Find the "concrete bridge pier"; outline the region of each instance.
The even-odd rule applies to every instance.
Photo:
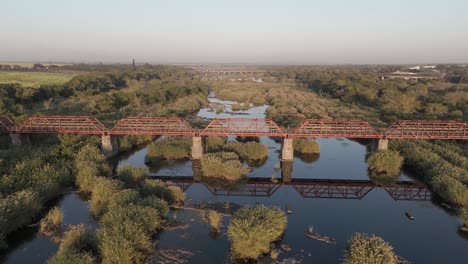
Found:
[[[107,135],[103,135],[102,137],[101,148],[103,155],[107,158],[111,158],[117,155],[119,151],[118,148],[118,144],[117,139],[115,136]]]
[[[384,150],[388,150],[388,139],[378,139],[377,146],[377,150],[379,151]]]
[[[291,161],[282,161],[281,164],[281,178],[283,183],[290,183],[292,179],[293,162]]]
[[[194,136],[193,139],[191,152],[192,156],[192,160],[199,160],[202,158],[203,154],[202,138],[199,136]]]
[[[30,144],[31,142],[29,135],[25,134],[12,133],[10,134],[9,134],[11,142],[12,145],[17,146]]]
[[[294,158],[293,139],[291,138],[284,138],[283,141],[282,149],[281,154],[281,161],[290,162],[292,162]]]

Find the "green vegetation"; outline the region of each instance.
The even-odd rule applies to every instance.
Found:
[[[174,137],[165,137],[160,140],[149,145],[147,153],[145,157],[145,162],[155,164],[165,159],[168,160],[181,160],[190,158],[192,142],[192,138],[188,137]]]
[[[249,169],[244,167],[237,154],[233,152],[217,152],[215,153],[210,153],[204,154],[201,163],[201,167],[202,173],[204,177],[213,178],[224,179],[228,181],[233,182],[237,181],[248,173]]]
[[[393,251],[393,249],[391,245],[380,237],[373,235],[368,235],[356,233],[350,241],[349,241],[347,249],[345,254],[344,261],[345,264],[372,264],[376,263],[387,264],[397,264],[397,258]]]
[[[41,233],[48,235],[56,234],[59,233],[63,219],[63,214],[60,209],[60,208],[56,207],[52,207],[54,208],[50,209],[46,216],[40,221],[39,229]]]
[[[234,152],[240,156],[244,160],[251,162],[265,160],[268,156],[268,147],[262,144],[257,142],[251,141],[245,143],[234,141],[228,143],[223,146],[224,151],[230,152]]]
[[[0,246],[5,247],[7,246],[3,240],[8,234],[37,220],[45,206],[48,202],[60,195],[63,188],[72,184],[73,178],[71,173],[73,165],[72,149],[79,148],[84,141],[80,143],[66,142],[64,138],[58,138],[52,145],[48,146],[40,145],[19,147],[3,151],[0,151],[0,160],[2,160],[2,166],[0,166],[0,210]]]
[[[432,147],[434,143],[430,143],[426,141],[406,140],[390,140],[390,148],[400,151],[405,157],[405,164],[417,173],[442,199],[452,204],[463,206],[468,206],[468,190],[467,186],[468,178],[468,171],[451,162],[449,158],[444,158],[436,153]]]
[[[398,151],[386,150],[382,150],[384,151],[379,151],[371,154],[367,161],[371,176],[397,178],[400,174],[400,170],[403,163],[404,158],[400,155]]]
[[[88,232],[81,227],[69,231],[69,239],[64,239],[60,248],[81,248],[70,252],[66,250],[60,251],[49,261],[67,261],[70,256],[80,255],[86,262],[90,259],[100,259],[104,263],[142,263],[147,262],[154,248],[152,238],[161,228],[163,217],[168,213],[168,202],[172,204],[182,203],[186,196],[178,187],[158,181],[146,180],[146,173],[141,169],[129,166],[125,166],[119,170],[117,179],[112,179],[102,176],[94,175],[85,181],[77,179],[76,183],[80,189],[88,189],[91,185],[90,211],[99,219],[102,226],[97,232],[96,243],[84,243],[88,241],[95,241],[91,238],[95,235]],[[99,168],[103,165],[99,164],[100,156],[90,154],[91,158],[87,162],[80,160],[76,162],[77,174],[82,174],[82,170],[99,172]],[[77,156],[82,156],[87,153],[94,154],[92,146],[85,146]],[[77,245],[86,244],[90,245],[86,250]]]
[[[137,186],[147,177],[147,173],[145,168],[140,168],[133,166],[129,165],[125,165],[125,166],[120,167],[117,173],[117,178],[122,181],[124,182],[125,186],[129,187],[133,187]]]
[[[64,73],[57,73],[35,72],[8,72],[0,71],[0,84],[9,83],[17,83],[23,86],[28,87],[38,88],[42,85],[60,85],[65,83],[71,80],[76,74]]]
[[[94,231],[81,224],[79,225],[73,225],[65,232],[64,237],[61,242],[58,252],[47,262],[52,264],[59,263],[57,264],[66,263],[80,263],[78,264],[96,263],[95,255],[97,254],[98,244],[96,235]]]
[[[293,141],[293,145],[294,151],[300,154],[316,154],[320,153],[320,146],[318,142],[314,140],[305,138],[295,138]]]
[[[247,258],[254,259],[261,255],[269,252],[271,242],[278,240],[284,232],[286,228],[287,219],[284,213],[279,208],[270,208],[263,205],[258,205],[256,206],[245,206],[236,211],[229,226],[228,233],[228,237],[231,243],[231,250],[233,258],[243,259]]]
[[[148,143],[154,140],[154,136],[121,136],[119,137],[118,138],[118,148],[120,152],[123,152],[128,151],[138,146],[143,144]]]
[[[218,105],[216,108],[216,114],[220,114],[220,113],[224,112],[224,107],[222,105]]]
[[[223,145],[226,143],[227,139],[227,137],[215,136],[209,136],[211,137],[206,137],[205,144],[205,150],[208,152],[214,152],[219,151],[221,150]]]

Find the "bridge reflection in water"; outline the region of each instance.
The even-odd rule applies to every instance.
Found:
[[[202,181],[198,163],[193,163],[193,170],[194,172],[193,176],[152,176],[151,179],[158,179],[164,181],[169,181],[178,186],[185,192],[191,187],[193,183],[202,183],[208,191],[217,196],[246,196],[269,197],[273,195],[277,190],[284,186],[290,186],[304,198],[327,199],[362,199],[375,188],[382,188],[396,201],[428,201],[432,199],[431,192],[426,185],[410,181],[397,181],[393,183],[384,185],[377,184],[369,180],[341,180],[294,178],[291,177],[291,170],[280,178],[273,179],[258,177],[250,177],[233,187],[223,187],[212,185]]]

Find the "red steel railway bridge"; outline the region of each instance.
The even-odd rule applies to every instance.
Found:
[[[295,128],[282,128],[270,119],[235,118],[213,119],[204,129],[195,129],[184,119],[177,117],[125,117],[119,120],[112,128],[108,128],[96,118],[92,116],[37,116],[29,117],[23,124],[17,124],[6,115],[0,115],[0,134],[9,134],[13,144],[23,144],[28,134],[64,134],[87,135],[98,135],[102,137],[102,151],[108,158],[118,153],[116,136],[125,135],[183,136],[193,136],[192,159],[200,159],[203,153],[202,142],[201,138],[208,136],[263,136],[283,138],[282,160],[293,161],[293,139],[300,137],[378,139],[378,149],[387,149],[389,139],[437,139],[468,140],[468,123],[453,121],[427,120],[402,120],[394,122],[391,126],[383,130],[378,130],[371,126],[368,122],[359,120],[309,119],[305,119]]]

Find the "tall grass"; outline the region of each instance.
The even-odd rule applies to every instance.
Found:
[[[222,219],[222,215],[216,211],[210,210],[207,215],[207,217],[208,221],[211,226],[213,230],[218,231],[220,227]]]
[[[203,177],[216,178],[224,179],[232,182],[238,180],[249,172],[249,169],[244,167],[242,163],[239,160],[237,154],[230,152],[218,152],[216,153],[208,153],[203,156],[201,162],[201,169]]]
[[[63,214],[59,207],[52,207],[46,215],[40,222],[39,228],[40,232],[47,235],[56,234],[60,231],[61,226],[63,219]]]
[[[263,160],[268,157],[268,147],[260,143],[253,141],[243,143],[241,142],[233,141],[228,143],[223,146],[224,151],[237,153],[242,159],[250,162]]]
[[[314,140],[305,138],[295,138],[293,141],[293,147],[295,152],[302,154],[316,154],[320,153],[320,146],[318,142]]]
[[[377,263],[386,264],[397,264],[397,258],[393,251],[393,249],[391,245],[380,237],[373,235],[368,235],[356,233],[353,237],[349,242],[346,251],[344,259],[344,264],[373,264]]]
[[[367,160],[368,166],[372,176],[380,176],[397,178],[400,174],[400,170],[403,163],[404,158],[400,155],[398,151],[386,150],[383,151],[379,151],[372,154]]]
[[[258,205],[256,206],[245,206],[241,208],[234,214],[228,230],[228,237],[231,244],[231,252],[234,258],[245,259],[255,259],[262,254],[268,253],[270,250],[270,246],[271,242],[278,240],[285,231],[287,220],[285,215],[279,208],[270,208],[263,205]]]
[[[190,154],[192,143],[192,138],[188,137],[166,137],[148,146],[148,150],[145,158],[145,162],[152,163],[156,163],[163,159],[172,160],[181,160],[190,158]]]

